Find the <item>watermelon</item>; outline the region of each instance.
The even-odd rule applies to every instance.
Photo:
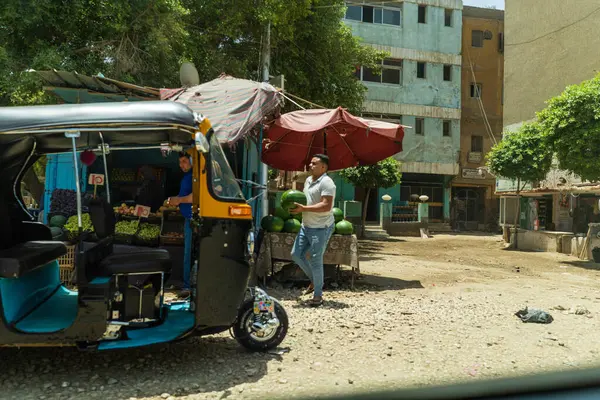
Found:
[[[289,233],[297,233],[300,231],[301,227],[301,222],[293,218],[289,218],[284,224],[283,231]]]
[[[291,216],[288,210],[284,209],[281,207],[277,207],[274,212],[274,216],[278,217],[285,221],[291,218]]]
[[[353,224],[346,220],[342,220],[342,221],[336,223],[335,229],[335,233],[337,234],[344,235],[351,235],[353,232]]]
[[[50,227],[51,235],[53,240],[63,240],[64,238],[64,233],[62,229],[58,227]]]
[[[307,205],[307,200],[306,195],[302,192],[295,190],[289,190],[284,192],[281,198],[281,207],[286,210],[294,209],[294,203],[298,203],[303,205]]]
[[[281,218],[274,216],[269,215],[269,216],[264,217],[261,222],[261,226],[265,231],[270,232],[281,232],[284,226],[284,222]]]
[[[63,228],[67,222],[67,218],[65,216],[61,215],[54,215],[50,220],[49,226],[52,227]]]
[[[344,219],[344,215],[342,210],[340,208],[334,207],[332,210],[335,219],[335,223],[337,223],[343,220]]]
[[[301,222],[302,222],[302,213],[300,213],[292,215],[292,219],[293,218]]]

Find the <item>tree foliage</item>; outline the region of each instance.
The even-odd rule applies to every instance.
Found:
[[[386,54],[362,45],[342,21],[345,6],[343,0],[97,0],[38,0],[34,1],[4,0],[0,12],[0,105],[35,104],[56,101],[41,90],[41,85],[36,75],[24,72],[29,69],[43,70],[48,69],[68,70],[91,75],[101,73],[108,77],[142,85],[158,87],[179,87],[179,67],[182,61],[192,61],[197,66],[202,81],[212,80],[222,73],[260,81],[260,51],[266,23],[271,23],[271,75],[285,74],[287,91],[327,107],[342,105],[355,112],[361,109],[365,88],[353,75],[356,64],[377,67]]]
[[[372,189],[379,188],[389,188],[401,183],[401,163],[392,157],[391,157],[372,165],[360,166],[347,168],[338,172],[342,178],[356,187],[368,188]]]
[[[550,169],[552,161],[552,153],[549,148],[546,140],[542,133],[542,127],[536,122],[522,125],[518,130],[514,132],[506,133],[501,141],[493,147],[487,155],[487,164],[491,172],[499,177],[515,180],[520,180],[522,183],[543,180]]]
[[[560,168],[570,171],[586,180],[600,180],[600,74],[594,78],[577,85],[568,86],[563,93],[549,100],[546,108],[537,114],[537,116],[550,145],[556,154]]]

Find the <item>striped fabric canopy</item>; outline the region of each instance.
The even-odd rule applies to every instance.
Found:
[[[182,103],[210,120],[220,142],[231,144],[242,138],[267,117],[277,114],[283,103],[283,96],[275,87],[267,83],[258,82],[221,75],[219,78],[190,88],[169,89],[160,89],[160,100],[168,100]]]

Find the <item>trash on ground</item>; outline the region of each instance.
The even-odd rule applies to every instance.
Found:
[[[523,322],[528,323],[537,323],[548,324],[553,321],[553,317],[548,313],[542,310],[538,309],[530,308],[526,307],[526,308],[518,311],[515,315],[519,317]]]

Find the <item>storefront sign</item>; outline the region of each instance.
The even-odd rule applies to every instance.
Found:
[[[517,180],[510,180],[503,178],[498,178],[496,181],[496,193],[505,192],[517,192]],[[531,184],[528,183],[524,185],[521,181],[521,190],[531,190],[532,188]]]
[[[471,168],[463,168],[462,171],[462,178],[471,179],[485,179],[485,173],[480,173],[479,169]]]
[[[480,163],[482,160],[482,153],[480,152],[469,152],[468,155],[468,162],[471,163]]]
[[[105,181],[105,178],[103,174],[90,174],[89,177],[88,184],[90,185],[99,186],[103,186]]]

